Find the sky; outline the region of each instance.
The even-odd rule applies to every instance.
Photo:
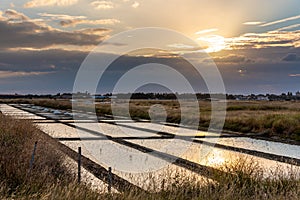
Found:
[[[151,27],[159,27],[175,31],[191,39],[201,46],[211,59],[201,59],[193,56],[201,51],[197,49],[185,46],[179,42],[172,45],[177,50],[171,55],[160,55],[143,51],[136,54],[123,56],[119,61],[114,63],[117,71],[122,70],[122,66],[152,62],[167,64],[182,63],[179,57],[183,55],[192,57],[207,67],[211,66],[211,60],[215,63],[223,79],[227,93],[237,94],[266,93],[280,94],[287,91],[295,92],[300,90],[300,4],[299,0],[214,0],[207,1],[201,0],[109,0],[17,0],[13,1],[1,0],[0,5],[0,93],[5,94],[43,94],[63,92],[71,92],[78,69],[88,54],[98,45],[117,34],[138,28]],[[107,77],[107,82],[100,87],[98,92],[110,92],[104,85],[111,85]],[[110,57],[118,52],[100,52]],[[111,77],[121,77],[112,70]],[[141,76],[147,76],[146,71],[141,71]],[[200,87],[198,92],[205,91],[205,87]],[[181,67],[184,72],[186,66],[182,64]],[[113,44],[118,47],[124,44]]]

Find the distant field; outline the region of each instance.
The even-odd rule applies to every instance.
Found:
[[[264,137],[268,137],[288,139],[296,141],[300,141],[300,102],[296,101],[227,101],[227,114],[224,126],[224,130],[233,131],[243,133],[264,133]],[[174,100],[130,100],[130,114],[133,119],[149,119],[149,114],[148,112],[151,106],[157,104],[163,105],[167,113],[167,122],[180,123],[181,108],[178,102]],[[4,102],[11,102],[32,103],[38,105],[50,107],[58,109],[71,109],[73,104],[68,100],[57,100],[43,99],[36,100],[7,100]],[[200,115],[199,128],[206,130],[210,123],[211,107],[209,101],[199,101],[200,109]],[[96,105],[96,110],[98,115],[112,114],[110,104],[100,103]],[[127,107],[125,103],[115,104],[117,114],[122,115]],[[189,109],[189,112],[193,113],[194,109],[190,107],[185,109]],[[189,124],[188,120],[183,123]],[[87,107],[83,103],[82,107]],[[156,115],[160,115],[160,113],[156,113]]]

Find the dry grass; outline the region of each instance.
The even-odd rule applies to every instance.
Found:
[[[256,101],[228,101],[226,117],[224,126],[224,130],[246,133],[252,132],[255,133],[264,133],[266,137],[279,137],[285,139],[290,139],[300,141],[300,102],[274,102],[264,101],[260,102]],[[158,104],[163,105],[167,113],[167,121],[173,123],[182,123],[189,124],[189,120],[181,122],[181,116],[182,111],[178,102],[174,101],[136,100],[132,100],[130,104],[130,113],[132,118],[137,119],[141,118],[144,119],[150,119],[148,112],[152,105]],[[211,107],[210,102],[204,101],[199,101],[200,115],[199,127],[205,130],[209,126],[211,118]],[[110,106],[104,103],[103,105],[97,105],[97,110],[101,113],[107,114]],[[118,114],[123,113],[126,109],[126,105],[119,104],[121,105],[117,105]],[[189,108],[184,108],[190,113],[195,113],[194,109],[191,107]],[[101,112],[100,110],[106,110],[106,112]],[[160,116],[160,113],[156,114]]]
[[[57,199],[52,192],[56,190],[63,192],[65,188],[69,188],[71,193],[85,186],[76,184],[76,180],[74,176],[68,172],[65,165],[62,164],[64,157],[60,152],[58,152],[56,147],[42,140],[37,129],[30,121],[18,120],[0,114],[0,199]],[[29,164],[35,140],[38,142],[34,164],[32,169],[29,173]],[[87,190],[87,195],[94,193]],[[82,193],[79,197],[84,197]],[[76,198],[80,200],[85,198]]]
[[[300,141],[300,102],[296,101],[228,101],[227,106],[226,120],[224,126],[224,130],[246,133],[252,132],[255,133],[265,133],[265,137],[279,137],[285,139],[291,139],[296,141]],[[178,102],[174,100],[130,100],[130,114],[132,119],[150,119],[149,114],[149,109],[154,105],[158,104],[163,105],[167,113],[166,121],[173,123],[186,123],[184,124],[194,123],[192,119],[182,122],[181,117],[182,111]],[[49,100],[51,99],[37,100],[17,100],[18,102],[27,103],[32,103],[37,105],[59,109],[72,109],[72,105],[70,101],[66,100]],[[211,106],[209,101],[199,101],[200,115],[199,127],[204,130],[207,129],[210,123],[211,113]],[[112,112],[110,104],[96,104],[96,111],[98,115],[111,115]],[[122,115],[127,110],[127,106],[124,102],[119,104],[115,105],[117,112],[113,114]],[[190,113],[194,113],[194,109],[191,107],[186,108]],[[163,113],[157,113],[159,119],[163,118]],[[91,104],[86,107],[84,104],[80,107],[85,108],[91,107]]]
[[[275,199],[300,199],[300,182],[299,177],[296,177],[294,171],[287,175],[280,173],[275,173],[272,178],[265,178],[264,174],[259,166],[250,160],[240,159],[233,163],[219,167],[225,171],[229,172],[229,174],[214,174],[215,178],[218,182],[207,179],[200,179],[196,177],[190,177],[178,172],[174,172],[172,176],[167,176],[160,182],[156,183],[158,187],[164,185],[159,191],[146,193],[133,191],[129,191],[118,194],[100,194],[92,190],[86,185],[79,185],[75,182],[75,178],[68,171],[62,163],[64,158],[59,152],[55,151],[56,147],[44,141],[39,137],[37,129],[29,121],[17,120],[1,115],[0,116],[0,199],[49,199],[53,200],[110,199],[122,199],[126,200],[151,199],[155,200],[166,199],[204,199],[208,200],[213,199]],[[33,147],[34,141],[38,141],[38,147],[34,167],[31,173],[28,173],[30,156]]]

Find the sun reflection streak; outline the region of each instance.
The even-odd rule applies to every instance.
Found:
[[[223,152],[219,150],[214,149],[209,155],[207,158],[206,164],[210,166],[219,166],[225,164],[225,156]]]

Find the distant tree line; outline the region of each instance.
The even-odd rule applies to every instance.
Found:
[[[283,100],[287,101],[292,100],[300,100],[300,92],[296,92],[294,95],[292,92],[283,93],[279,95],[273,94],[254,94],[246,95],[220,94],[198,93],[194,94],[188,93],[178,94],[180,93],[147,93],[141,92],[133,93],[129,93],[111,94],[113,93],[99,94],[92,95],[85,91],[84,93],[78,93],[74,94],[70,93],[58,93],[54,95],[50,94],[43,95],[31,94],[24,95],[16,94],[0,94],[0,99],[37,99],[41,98],[48,99],[72,99],[72,97],[77,95],[83,98],[108,99],[112,98],[123,99],[137,99],[160,100],[164,100],[187,99],[194,99],[196,94],[197,99],[202,100],[214,100],[225,99],[232,100],[265,100],[274,101]]]

